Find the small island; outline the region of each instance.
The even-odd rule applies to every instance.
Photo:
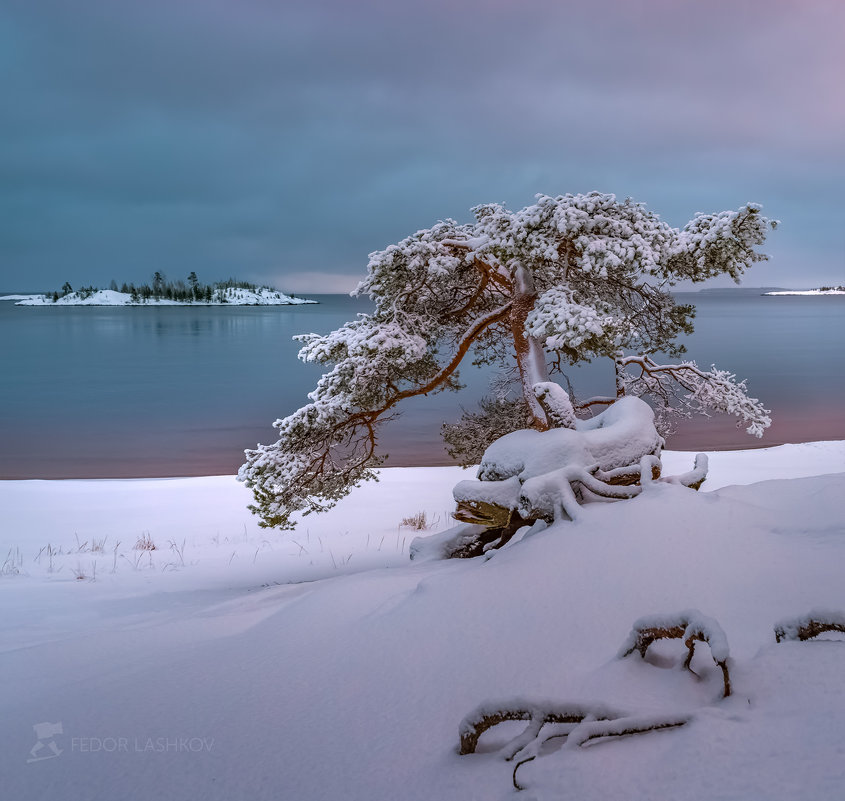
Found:
[[[766,296],[809,296],[832,295],[845,295],[845,286],[841,285],[837,286],[823,286],[818,288],[807,290],[780,290],[761,293]]]
[[[292,305],[313,304],[317,301],[295,297],[284,293],[274,288],[231,279],[210,284],[202,284],[193,270],[185,280],[167,281],[159,271],[154,274],[152,283],[139,285],[123,283],[119,288],[114,280],[107,289],[90,286],[74,290],[69,282],[65,282],[61,290],[46,294],[2,296],[0,300],[10,300],[21,306],[166,306],[189,305]]]

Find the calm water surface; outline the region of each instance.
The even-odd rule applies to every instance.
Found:
[[[344,296],[321,296],[319,305],[295,307],[32,308],[0,303],[0,478],[121,477],[230,474],[240,465],[244,448],[275,440],[271,422],[303,405],[321,370],[296,361],[295,333],[328,332],[370,305]],[[679,299],[697,305],[696,333],[687,340],[690,356],[707,368],[712,362],[748,380],[750,392],[772,409],[773,425],[761,441],[750,437],[729,418],[686,423],[667,444],[680,449],[757,447],[802,440],[845,439],[845,297],[761,297],[758,289],[682,294]],[[386,428],[381,441],[392,465],[449,463],[438,434],[441,421],[454,419],[486,390],[488,375],[474,369],[464,373],[465,391],[405,401],[402,417]],[[580,395],[612,392],[611,366],[597,363],[573,373],[573,382]]]

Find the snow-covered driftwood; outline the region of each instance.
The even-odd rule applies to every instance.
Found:
[[[835,631],[845,633],[845,612],[815,609],[803,616],[781,621],[775,625],[774,629],[777,643],[787,640],[805,641],[828,631]]]
[[[689,670],[694,653],[694,646],[697,641],[708,642],[713,660],[722,671],[724,686],[724,698],[731,694],[730,678],[727,663],[730,654],[726,635],[718,622],[696,610],[687,610],[676,614],[646,616],[635,621],[627,639],[619,649],[618,658],[624,658],[637,650],[644,659],[649,646],[656,640],[669,638],[682,639],[688,651],[683,667]]]

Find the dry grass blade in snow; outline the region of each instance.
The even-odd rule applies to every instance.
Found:
[[[401,526],[405,527],[409,527],[415,530],[420,531],[428,529],[431,524],[428,520],[426,512],[423,510],[411,516],[402,519]]]
[[[137,540],[134,546],[134,550],[148,551],[157,550],[149,532],[143,532],[141,536]]]

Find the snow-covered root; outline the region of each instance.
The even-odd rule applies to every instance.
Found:
[[[483,548],[487,537],[491,537],[496,542],[496,535],[484,526],[467,523],[463,523],[445,531],[430,535],[413,538],[410,544],[409,551],[410,559],[416,561],[429,561],[464,556],[472,554],[479,548]]]
[[[533,760],[539,755],[543,745],[551,739],[566,738],[565,748],[574,749],[599,738],[618,737],[683,726],[693,718],[690,714],[635,716],[594,703],[577,703],[563,704],[556,702],[513,699],[507,702],[484,703],[464,718],[459,726],[460,748],[460,755],[475,754],[480,736],[492,727],[507,721],[528,721],[527,728],[500,749],[499,754],[507,761],[517,760],[512,775],[513,787],[518,790],[524,789],[517,780],[517,772],[522,765]]]
[[[521,485],[516,476],[502,481],[489,481],[467,480],[459,482],[452,491],[458,507],[452,515],[462,522],[484,525],[490,528],[500,528],[508,525],[517,508]]]
[[[591,499],[618,500],[632,498],[641,492],[642,486],[633,482],[641,481],[642,475],[647,475],[646,481],[660,476],[660,462],[655,456],[644,456],[639,463],[610,471],[602,471],[595,464],[586,468],[576,465],[565,466],[528,479],[522,484],[514,477],[501,481],[464,480],[455,486],[453,493],[458,505],[454,517],[460,521],[499,528],[509,525],[513,514],[517,512],[523,521],[542,519],[555,520],[568,518],[573,520],[578,517],[580,505],[578,495]]]
[[[611,720],[586,721],[571,732],[567,739],[566,747],[571,748],[580,747],[596,739],[611,737],[618,737],[670,728],[676,728],[690,722],[693,716],[687,713],[671,715],[644,715],[624,717]]]
[[[478,518],[468,515],[464,517],[460,510],[453,515],[462,522],[457,526],[436,534],[414,538],[410,545],[410,559],[417,561],[454,558],[471,558],[482,555],[488,551],[505,546],[520,528],[531,525],[531,522],[524,521],[515,511],[508,517],[506,523],[499,527],[478,523]],[[481,518],[486,521],[491,518]]]
[[[640,459],[638,463],[605,471],[599,469],[592,471],[595,478],[607,485],[615,486],[636,484],[640,483],[644,472],[643,467],[643,459],[648,459],[651,466],[651,480],[660,479],[662,466],[658,456],[649,455]]]
[[[695,456],[694,466],[692,470],[679,475],[666,477],[661,480],[667,483],[678,484],[697,490],[701,487],[707,476],[709,464],[707,454],[700,453]]]
[[[575,520],[580,502],[585,499],[621,499],[633,497],[640,490],[629,488],[660,476],[659,455],[663,442],[654,426],[654,415],[649,406],[638,398],[626,397],[618,400],[602,413],[588,420],[575,420],[573,428],[556,428],[546,431],[526,429],[513,432],[493,442],[484,452],[476,480],[458,482],[453,491],[458,507],[458,520],[501,527],[510,510],[517,510],[524,519],[559,519],[565,516]],[[549,382],[535,385],[536,394],[551,409],[558,410],[552,419],[564,421],[568,397],[561,387]]]
[[[661,464],[657,457],[650,454],[641,457],[636,463],[603,471],[597,464],[586,466],[571,464],[525,479],[521,484],[516,476],[496,481],[469,479],[456,483],[453,493],[457,506],[454,517],[464,523],[472,523],[490,528],[503,529],[511,525],[514,513],[519,515],[522,524],[536,520],[578,520],[582,501],[613,501],[637,497],[650,482],[657,481],[698,489],[707,477],[707,456],[700,452],[695,458],[695,467],[682,475],[661,477]]]
[[[654,615],[643,617],[634,622],[632,629],[618,653],[618,658],[625,658],[636,650],[643,659],[649,646],[656,640],[670,638],[683,640],[688,652],[683,667],[689,670],[694,653],[694,646],[697,641],[708,642],[713,660],[722,671],[724,687],[723,698],[731,695],[731,686],[727,661],[730,655],[727,639],[724,631],[716,620],[703,614],[697,610],[687,610],[673,615]]]
[[[652,482],[661,481],[698,489],[706,478],[708,463],[705,454],[697,454],[693,470],[678,476],[661,477],[660,453],[663,442],[654,426],[654,415],[649,406],[637,397],[622,397],[593,419],[576,421],[576,429],[560,428],[543,431],[524,429],[510,433],[492,443],[483,454],[476,479],[464,480],[455,485],[453,493],[457,506],[454,517],[461,522],[491,529],[490,535],[479,536],[474,544],[464,543],[453,549],[453,556],[477,556],[487,549],[505,544],[521,526],[536,521],[578,520],[582,504],[592,501],[612,501],[633,498]],[[540,382],[534,387],[538,397],[562,414],[568,398],[560,386]]]
[[[557,521],[563,519],[577,520],[580,512],[580,505],[572,484],[583,479],[591,479],[590,473],[579,466],[567,466],[529,479],[522,485],[517,503],[518,512],[525,519],[549,519]]]
[[[488,702],[479,706],[462,720],[459,726],[460,748],[459,753],[463,755],[475,753],[480,736],[489,729],[505,721],[529,721],[529,725],[523,733],[512,740],[501,749],[507,760],[513,759],[530,742],[537,737],[543,726],[548,723],[565,724],[578,724],[586,719],[595,720],[606,720],[620,718],[625,714],[599,704],[588,704],[580,703],[564,704],[552,701],[534,701],[522,699],[512,699],[506,702]],[[530,737],[525,737],[529,732],[533,732]]]
[[[646,486],[654,481],[677,484],[698,489],[706,478],[708,464],[706,454],[697,454],[694,469],[681,475],[661,478],[661,462],[655,455],[644,455],[638,463],[607,471],[601,471],[596,464],[586,468],[575,466],[564,467],[526,480],[522,486],[517,504],[517,508],[522,518],[528,520],[551,517],[555,520],[566,519],[577,520],[580,513],[581,501],[600,500],[607,501],[629,499],[638,496]]]
[[[845,613],[841,611],[821,610],[814,610],[801,617],[781,621],[775,625],[774,629],[777,643],[785,640],[804,641],[815,637],[824,632],[833,631],[845,633]]]
[[[536,759],[543,744],[556,737],[566,737],[564,748],[572,749],[583,746],[591,741],[603,738],[627,736],[679,727],[692,721],[692,715],[686,714],[668,716],[635,716],[623,717],[607,720],[603,719],[593,720],[586,719],[568,732],[554,733],[542,738],[536,738],[529,747],[523,749],[512,773],[512,782],[517,792],[526,788],[517,781],[517,772],[521,766]]]

